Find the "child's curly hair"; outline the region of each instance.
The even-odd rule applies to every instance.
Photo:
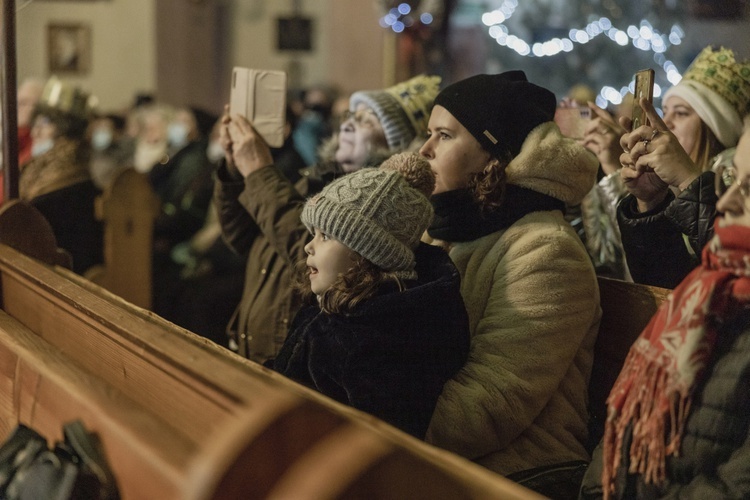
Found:
[[[347,271],[339,276],[329,289],[316,298],[321,310],[328,314],[346,314],[352,311],[359,304],[377,295],[390,284],[399,291],[405,290],[405,286],[402,280],[393,272],[383,270],[357,253],[353,253],[352,264]],[[304,303],[313,304],[316,297],[311,288],[309,278],[309,272],[304,259],[295,264],[293,283],[295,289],[303,299]]]

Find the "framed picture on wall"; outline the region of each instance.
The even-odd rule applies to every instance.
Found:
[[[89,25],[76,23],[50,23],[47,28],[48,64],[49,73],[84,74],[90,72],[91,60],[91,30]]]

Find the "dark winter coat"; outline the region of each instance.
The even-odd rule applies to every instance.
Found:
[[[624,441],[622,462],[615,481],[617,493],[612,497],[645,499],[668,498],[711,499],[728,498],[750,498],[750,389],[750,310],[746,310],[720,328],[717,345],[703,381],[696,388],[678,456],[668,458],[666,464],[667,483],[660,487],[644,484],[638,475],[625,474],[628,467],[627,436]],[[593,499],[602,497],[601,486],[602,466],[600,445],[594,453],[593,460],[585,476],[580,499]]]
[[[713,172],[704,172],[676,197],[670,191],[664,201],[650,212],[638,213],[636,199],[631,195],[626,196],[618,206],[617,217],[628,266],[634,282],[667,288],[674,288],[694,268],[700,263],[701,250],[713,235],[713,223],[716,213],[717,198],[715,192]]]
[[[171,156],[167,162],[156,164],[148,174],[150,182],[162,205],[162,210],[154,222],[154,242],[157,252],[169,253],[176,244],[189,240],[202,226],[206,219],[212,195],[213,179],[213,167],[206,156],[206,141],[200,140],[191,142]]]
[[[297,190],[277,168],[269,166],[251,174],[244,180],[231,178],[224,164],[218,170],[214,193],[224,239],[236,253],[247,256],[243,295],[229,327],[232,345],[240,355],[261,362],[275,356],[283,342],[292,319],[301,304],[299,298],[290,290],[291,272],[295,263],[304,257],[304,248],[308,232],[299,219],[307,192],[305,178]],[[331,172],[325,176],[333,178],[335,173]]]
[[[222,236],[234,252],[247,257],[245,283],[242,298],[228,327],[230,335],[230,346],[243,356],[261,363],[276,356],[286,337],[291,321],[301,305],[299,297],[290,290],[292,266],[305,258],[304,248],[309,234],[300,217],[306,197],[318,193],[327,183],[344,173],[336,163],[328,161],[322,164],[301,170],[302,178],[294,186],[276,166],[265,167],[243,178],[232,175],[223,163],[218,167],[214,192],[214,199],[222,228]],[[372,154],[369,165],[377,165],[388,156],[381,151]]]
[[[296,316],[286,341],[274,363],[275,370],[336,400],[371,414],[419,438],[423,438],[444,383],[455,374],[466,361],[469,347],[468,319],[460,293],[459,273],[444,250],[421,243],[416,253],[418,281],[404,291],[391,290],[361,303],[349,314],[324,314],[315,306],[304,308]]]
[[[50,151],[29,161],[20,171],[19,182],[19,197],[39,210],[51,226],[58,246],[71,254],[72,258],[73,271],[82,275],[93,266],[103,262],[103,225],[95,216],[95,200],[101,193],[91,180],[88,170],[88,149],[82,141],[59,137]]]
[[[39,210],[52,227],[58,247],[63,248],[71,254],[73,263],[73,271],[82,275],[93,266],[103,263],[103,224],[96,218],[94,207],[96,199],[101,193],[91,180],[73,184],[51,192],[40,195],[30,200],[30,204]]]

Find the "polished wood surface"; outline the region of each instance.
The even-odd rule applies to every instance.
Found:
[[[639,284],[603,277],[598,277],[602,314],[597,340],[595,346],[594,360],[589,388],[589,404],[592,421],[592,445],[600,440],[606,413],[606,399],[618,376],[630,348],[656,312],[661,303],[665,300],[671,290],[662,288]]]
[[[45,265],[5,245],[0,245],[0,286],[2,302],[0,320],[0,439],[20,421],[52,439],[59,438],[63,423],[80,417],[88,428],[99,434],[124,499],[293,498],[540,498],[536,494],[462,458],[426,444],[369,415],[340,404],[172,324],[61,267]]]

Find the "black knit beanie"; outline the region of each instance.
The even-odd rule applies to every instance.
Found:
[[[540,124],[553,120],[557,104],[555,93],[527,81],[524,71],[514,70],[495,75],[476,75],[450,85],[439,93],[434,104],[445,108],[475,137],[484,148],[499,159],[509,150],[513,157],[518,154],[524,141],[529,133]]]

